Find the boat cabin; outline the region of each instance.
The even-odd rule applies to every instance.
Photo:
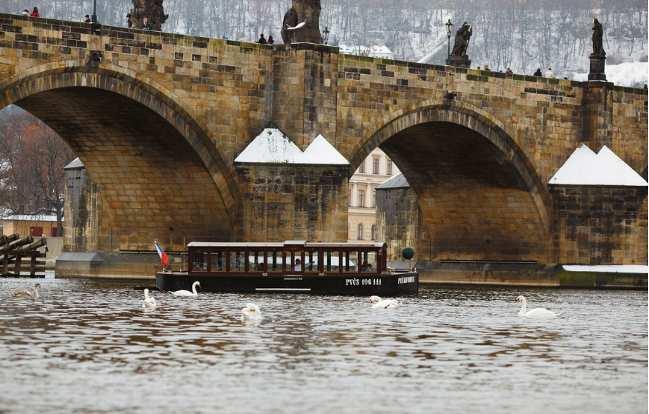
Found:
[[[197,276],[210,275],[245,275],[250,276],[295,275],[343,276],[356,275],[379,275],[386,272],[386,263],[387,257],[386,244],[381,242],[323,242],[285,241],[283,242],[192,242],[188,244],[188,252],[189,274]]]

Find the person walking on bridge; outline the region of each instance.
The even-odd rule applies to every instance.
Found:
[[[33,17],[38,18],[40,17],[39,12],[37,7],[34,7],[32,12],[30,16]]]
[[[266,38],[265,38],[263,33],[261,33],[260,37],[257,42],[257,43],[262,44],[267,44],[267,42]]]

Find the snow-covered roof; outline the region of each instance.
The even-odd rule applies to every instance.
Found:
[[[242,163],[275,163],[298,164],[321,165],[349,165],[348,161],[324,136],[318,135],[311,143],[303,153],[298,146],[279,130],[275,128],[266,128],[235,158],[235,162]]]
[[[649,273],[649,266],[645,265],[562,265],[563,269],[570,272],[585,272],[608,273],[630,273],[645,274]]]
[[[71,169],[75,169],[84,168],[84,165],[82,161],[78,157],[76,158],[64,167],[64,170]]]
[[[403,174],[399,174],[385,181],[381,184],[376,187],[376,189],[386,189],[405,188],[409,188],[410,186],[408,182]]]
[[[260,163],[297,163],[302,157],[302,152],[296,144],[292,141],[277,128],[266,128],[235,158],[235,162]]]
[[[8,221],[32,221],[53,222],[57,221],[57,215],[12,215],[5,217],[1,218],[1,220]]]
[[[320,134],[311,142],[304,152],[302,158],[302,164],[342,165],[349,165],[348,161],[324,136]]]
[[[584,144],[575,150],[567,160],[549,181],[549,184],[560,185],[599,185],[622,186],[647,186],[648,184],[641,176],[607,147],[603,146],[597,154]]]

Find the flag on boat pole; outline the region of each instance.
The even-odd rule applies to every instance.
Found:
[[[164,271],[169,265],[169,256],[159,244],[157,240],[155,240],[154,243],[155,248],[160,258],[162,268],[163,268]]]

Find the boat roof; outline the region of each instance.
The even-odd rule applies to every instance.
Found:
[[[368,241],[333,242],[309,242],[302,240],[288,240],[281,242],[201,242],[199,241],[191,242],[186,246],[191,247],[212,247],[235,248],[257,247],[258,248],[264,247],[273,248],[278,248],[290,246],[319,247],[341,247],[350,248],[357,247],[362,248],[373,247],[380,248],[384,246],[384,242]]]

